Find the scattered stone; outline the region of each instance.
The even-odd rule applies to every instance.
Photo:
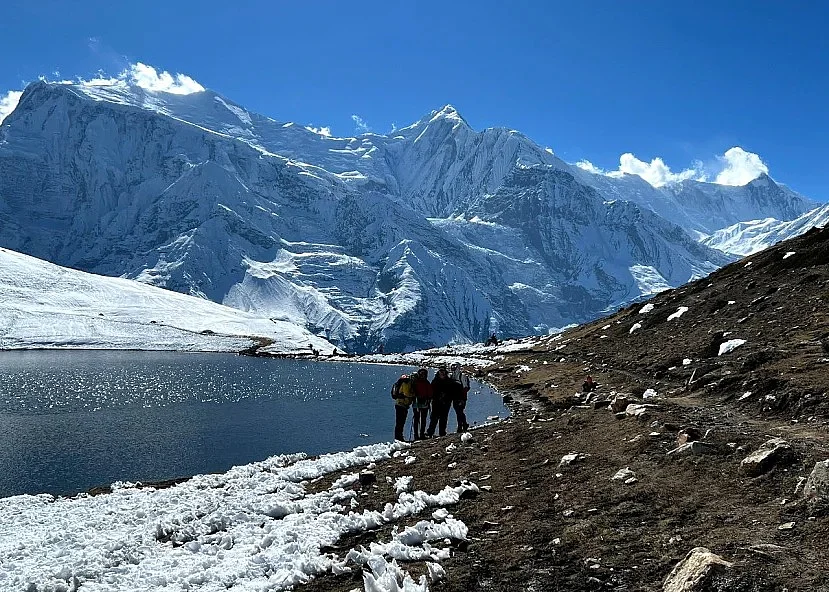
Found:
[[[655,408],[655,405],[643,404],[630,404],[626,407],[625,412],[626,416],[632,417],[636,417],[638,419],[643,420],[647,418],[650,409]]]
[[[627,480],[631,478],[635,478],[635,473],[628,468],[622,468],[610,479],[616,481],[622,481],[627,482]]]
[[[644,400],[645,399],[657,398],[659,396],[658,395],[657,391],[651,388],[647,388],[644,392],[642,396]]]
[[[667,455],[676,456],[700,455],[716,453],[716,448],[714,445],[697,441],[690,441],[668,452]]]
[[[815,501],[820,499],[829,497],[829,459],[816,463],[813,470],[805,484],[803,492],[805,498]]]
[[[663,586],[663,592],[700,592],[709,589],[708,584],[715,575],[733,567],[733,563],[726,561],[721,557],[713,553],[708,548],[698,547],[691,550],[682,561],[677,564],[666,579]]]
[[[570,453],[563,456],[559,464],[559,467],[566,466],[576,463],[580,462],[586,459],[589,455],[582,453],[577,453],[573,452],[575,453]]]
[[[625,395],[616,395],[609,403],[611,410],[616,413],[624,412],[630,403],[630,399]]]
[[[772,438],[764,443],[758,450],[752,453],[741,462],[740,468],[740,472],[748,476],[754,477],[766,473],[774,466],[783,462],[790,461],[793,457],[793,452],[791,446],[784,440],[780,438]]]
[[[686,427],[680,431],[677,435],[676,441],[678,445],[682,445],[689,442],[701,440],[701,433],[699,429],[695,427]]]
[[[778,526],[778,530],[785,531],[794,529],[795,525],[795,522],[788,522],[782,524]]]

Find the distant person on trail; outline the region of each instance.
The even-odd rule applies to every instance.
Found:
[[[392,398],[395,402],[395,427],[394,436],[395,440],[405,441],[404,430],[408,414],[409,408],[414,401],[414,384],[415,380],[414,376],[402,375],[393,385],[391,391]]]
[[[494,332],[487,340],[485,343],[486,346],[495,345],[496,347],[499,343],[495,333]]]
[[[451,406],[455,398],[461,395],[462,391],[461,384],[452,379],[445,366],[441,366],[432,382],[433,398],[431,417],[427,434],[428,437],[433,437],[437,428],[439,436],[445,436],[449,412]]]
[[[433,389],[428,379],[428,370],[425,368],[420,368],[417,373],[416,378],[413,384],[413,388],[415,399],[413,405],[413,422],[414,440],[426,439],[426,423],[433,397]]]
[[[596,389],[598,385],[593,381],[592,376],[588,375],[586,379],[582,385],[582,393],[588,393],[592,392]]]
[[[466,419],[465,413],[465,409],[467,402],[468,393],[470,389],[470,384],[469,379],[462,371],[459,363],[453,363],[451,367],[451,378],[458,383],[461,387],[452,401],[452,405],[455,411],[458,425],[457,432],[464,432],[468,430],[469,426]]]

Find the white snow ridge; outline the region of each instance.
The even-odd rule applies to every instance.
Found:
[[[440,522],[425,520],[392,535],[388,543],[372,543],[369,548],[357,547],[340,556],[322,551],[345,535],[358,533],[422,513],[428,509],[457,503],[464,491],[478,487],[468,483],[433,494],[400,491],[397,503],[388,503],[382,511],[349,511],[359,500],[357,493],[336,482],[327,490],[309,495],[304,486],[311,479],[387,458],[407,444],[375,444],[310,460],[301,455],[276,456],[261,462],[235,467],[225,474],[201,475],[168,489],[138,488],[131,484],[114,484],[112,494],[55,499],[48,495],[0,498],[0,589],[42,591],[88,590],[92,591],[223,590],[286,590],[321,574],[363,570],[366,591],[428,590],[426,576],[416,582],[396,564],[396,560],[438,562],[450,556],[448,549],[432,545],[436,541],[467,539],[467,526],[447,515]],[[433,565],[427,570],[434,579],[442,576],[443,569]]]

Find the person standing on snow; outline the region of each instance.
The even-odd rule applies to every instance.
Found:
[[[433,396],[433,390],[428,378],[428,370],[425,368],[420,368],[417,373],[416,378],[413,384],[414,397],[413,410],[413,417],[414,439],[426,439],[426,424]]]
[[[445,436],[448,419],[449,411],[453,401],[456,397],[460,396],[461,390],[460,384],[452,379],[449,375],[445,366],[441,366],[432,382],[433,398],[431,416],[427,436],[430,437],[434,436],[437,427],[439,436]]]
[[[465,413],[465,409],[467,402],[467,396],[470,389],[470,383],[469,379],[462,371],[459,363],[453,363],[451,367],[452,373],[450,378],[459,384],[460,388],[455,390],[455,395],[452,400],[452,406],[455,410],[457,422],[457,432],[464,432],[468,430],[469,426],[466,419]]]
[[[407,419],[409,408],[414,401],[414,389],[415,375],[408,376],[403,375],[392,385],[391,395],[395,403],[395,423],[394,436],[395,440],[404,441],[404,430]]]

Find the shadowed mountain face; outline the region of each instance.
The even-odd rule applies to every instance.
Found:
[[[209,91],[183,95],[150,92],[124,84],[101,86],[36,83],[26,90],[16,110],[0,126],[0,245],[66,266],[108,275],[123,276],[300,324],[351,350],[372,350],[383,342],[388,350],[412,349],[457,341],[481,340],[493,330],[502,335],[532,334],[595,318],[601,311],[707,273],[728,262],[730,257],[694,241],[682,228],[711,231],[738,221],[731,212],[783,219],[806,211],[814,204],[765,177],[740,188],[691,182],[669,189],[639,186],[635,179],[592,176],[560,160],[517,132],[498,128],[476,132],[449,106],[390,136],[367,134],[357,138],[330,138],[293,124],[283,124],[253,113]]]

